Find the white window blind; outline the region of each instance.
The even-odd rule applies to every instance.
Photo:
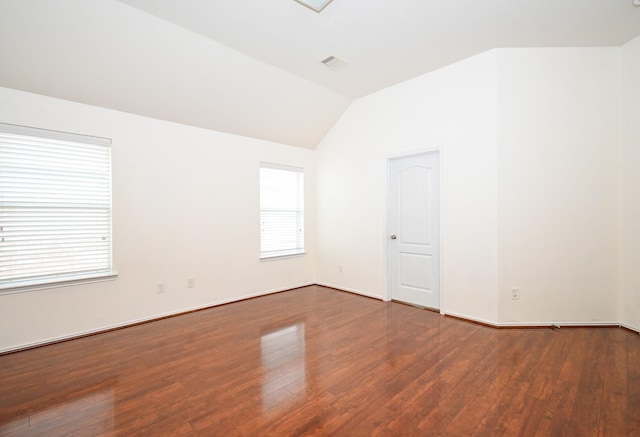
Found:
[[[13,288],[76,280],[111,274],[112,266],[111,241],[111,141],[106,139],[5,124],[0,123],[0,292]]]
[[[260,163],[260,200],[261,258],[267,258],[304,253],[304,174],[301,168],[290,167],[273,164]]]

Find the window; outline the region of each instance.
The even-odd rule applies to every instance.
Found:
[[[111,140],[0,123],[0,292],[45,284],[70,282],[112,276],[111,233]]]
[[[304,174],[301,168],[290,167],[265,163],[260,163],[260,214],[261,258],[270,258],[304,253]]]

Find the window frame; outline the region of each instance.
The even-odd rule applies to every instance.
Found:
[[[260,248],[259,252],[261,261],[267,261],[302,256],[306,254],[305,233],[305,197],[304,168],[295,166],[279,164],[267,162],[259,162],[259,228]],[[296,237],[296,241],[301,244],[296,243],[296,247],[280,250],[263,251],[264,246],[263,243],[264,234],[263,225],[264,227],[263,212],[268,210],[273,212],[279,210],[263,207],[263,169],[270,170],[291,172],[298,175],[298,179],[299,189],[297,193],[299,208],[295,209],[296,217],[296,228],[299,223],[301,228],[295,232],[301,234]],[[289,209],[283,209],[279,211],[286,211],[290,212],[295,210]]]
[[[42,141],[46,142],[57,141],[64,143],[76,143],[72,146],[93,146],[104,147],[102,154],[107,156],[101,164],[107,166],[108,180],[102,187],[107,193],[108,201],[101,209],[107,217],[106,221],[95,219],[94,223],[107,224],[108,234],[107,233],[108,243],[104,247],[108,248],[106,257],[108,261],[104,264],[104,268],[97,268],[93,271],[75,272],[65,273],[63,269],[53,273],[37,275],[28,278],[17,276],[13,278],[9,277],[0,281],[0,295],[51,288],[113,280],[117,277],[113,264],[113,200],[112,185],[113,181],[111,147],[112,139],[99,137],[18,125],[4,123],[0,123],[0,134],[31,137],[30,141]],[[62,204],[55,207],[59,211],[69,210],[73,208],[68,204]],[[10,200],[6,205],[0,195],[0,203],[3,207],[12,208]],[[11,147],[11,142],[7,140],[7,147]]]

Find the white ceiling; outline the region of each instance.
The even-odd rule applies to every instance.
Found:
[[[640,34],[640,8],[634,8],[629,0],[335,0],[320,14],[289,0],[120,0],[126,3],[231,47],[253,57],[350,97],[359,97],[484,51],[498,47],[620,46]],[[335,73],[318,63],[329,55],[335,55],[348,63],[348,67]]]
[[[0,0],[0,85],[176,122],[304,147],[314,148],[348,106],[351,100],[495,47],[621,46],[640,34],[640,8],[634,8],[629,0],[335,0],[320,14],[289,0]],[[331,54],[346,61],[346,67],[334,72],[319,62]]]

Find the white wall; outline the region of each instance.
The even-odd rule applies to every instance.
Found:
[[[440,147],[443,188],[442,221],[442,260],[444,296],[443,308],[447,311],[482,320],[496,321],[497,315],[496,146],[496,52],[488,52],[373,94],[355,101],[318,147],[318,256],[317,279],[321,283],[383,298],[386,285],[386,263],[385,244],[387,240],[386,219],[387,157]],[[338,272],[338,264],[343,265],[343,273]]]
[[[620,139],[621,153],[620,194],[621,216],[620,238],[621,258],[621,317],[624,324],[640,331],[640,82],[640,36],[621,48],[621,124]]]
[[[551,48],[547,49],[503,49],[498,51],[498,198],[500,322],[535,323],[564,322],[570,323],[613,322],[619,320],[618,305],[617,198],[618,48]],[[520,288],[520,300],[511,300],[510,287]]]
[[[114,263],[119,276],[115,281],[0,296],[0,351],[252,295],[314,282],[315,260],[315,159],[313,151],[166,122],[8,89],[0,87],[0,121],[10,123],[112,138]],[[260,160],[304,167],[305,176],[307,255],[299,258],[259,262],[259,204],[258,167]],[[157,282],[166,282],[165,294],[156,294]],[[195,278],[195,289],[186,289],[186,278]]]
[[[488,52],[355,101],[318,148],[318,282],[382,298],[386,285],[386,157],[439,147],[443,153],[443,308],[445,312],[499,324],[614,323],[620,321],[618,230],[618,196],[619,48],[555,48],[547,49],[500,49]],[[637,299],[638,276],[631,266],[640,254],[637,250],[628,267],[635,275],[633,299]],[[512,301],[510,288],[520,289],[520,298]],[[637,190],[627,194],[637,199]]]

